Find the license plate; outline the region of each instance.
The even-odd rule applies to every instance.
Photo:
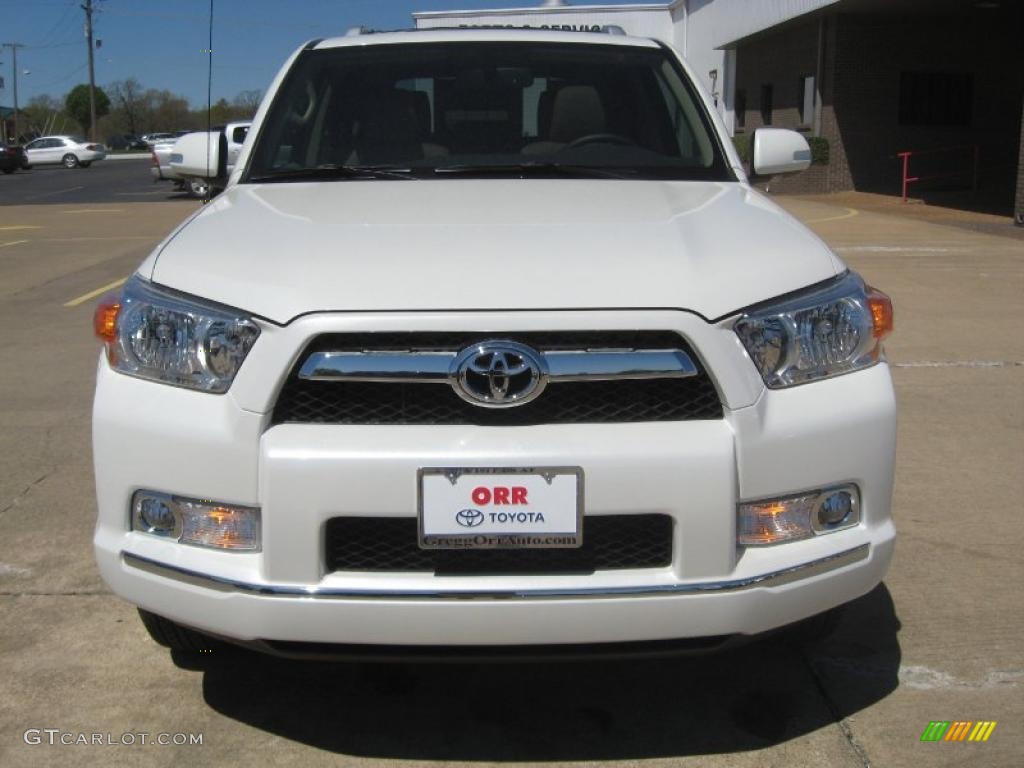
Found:
[[[534,468],[423,468],[419,470],[419,546],[426,549],[551,548],[577,548],[582,545],[583,473],[580,467],[538,467]]]

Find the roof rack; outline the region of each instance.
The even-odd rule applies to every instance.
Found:
[[[492,29],[497,30],[518,30],[595,33],[602,33],[617,36],[627,36],[625,29],[618,25],[523,25],[501,24],[465,24],[454,26],[422,27],[388,30],[379,30],[360,25],[351,27],[345,32],[344,37],[352,37],[375,34],[448,31]]]

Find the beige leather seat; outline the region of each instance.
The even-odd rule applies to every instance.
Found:
[[[526,145],[522,150],[522,154],[546,154],[556,152],[575,140],[588,135],[606,133],[607,127],[605,110],[599,94],[593,86],[576,85],[562,87],[554,97],[551,113],[551,122],[546,139]]]

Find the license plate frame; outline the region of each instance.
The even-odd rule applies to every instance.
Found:
[[[539,549],[579,549],[583,544],[584,491],[584,471],[580,466],[540,466],[536,467],[423,467],[417,470],[417,500],[418,544],[421,549],[436,550]],[[564,484],[563,478],[572,478],[575,488],[575,504],[573,509],[559,509],[556,517],[563,522],[555,527],[565,527],[564,520],[571,518],[574,530],[497,530],[498,524],[483,522],[464,531],[437,531],[437,525],[426,526],[428,516],[435,517],[439,514],[425,507],[425,486],[437,483],[438,476],[455,488],[464,477],[489,477],[492,481],[511,478],[530,478],[532,488],[543,488],[536,480],[543,480],[549,488],[557,481]],[[460,511],[479,511],[469,503]],[[566,487],[559,487],[559,493],[566,493]],[[453,514],[451,510],[446,510],[449,516]]]

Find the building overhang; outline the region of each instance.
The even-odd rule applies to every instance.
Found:
[[[413,12],[413,19],[474,18],[493,16],[518,15],[545,15],[571,13],[624,13],[672,11],[685,4],[686,0],[672,0],[671,2],[651,3],[629,5],[617,4],[605,4],[558,6],[538,6],[514,8]]]

